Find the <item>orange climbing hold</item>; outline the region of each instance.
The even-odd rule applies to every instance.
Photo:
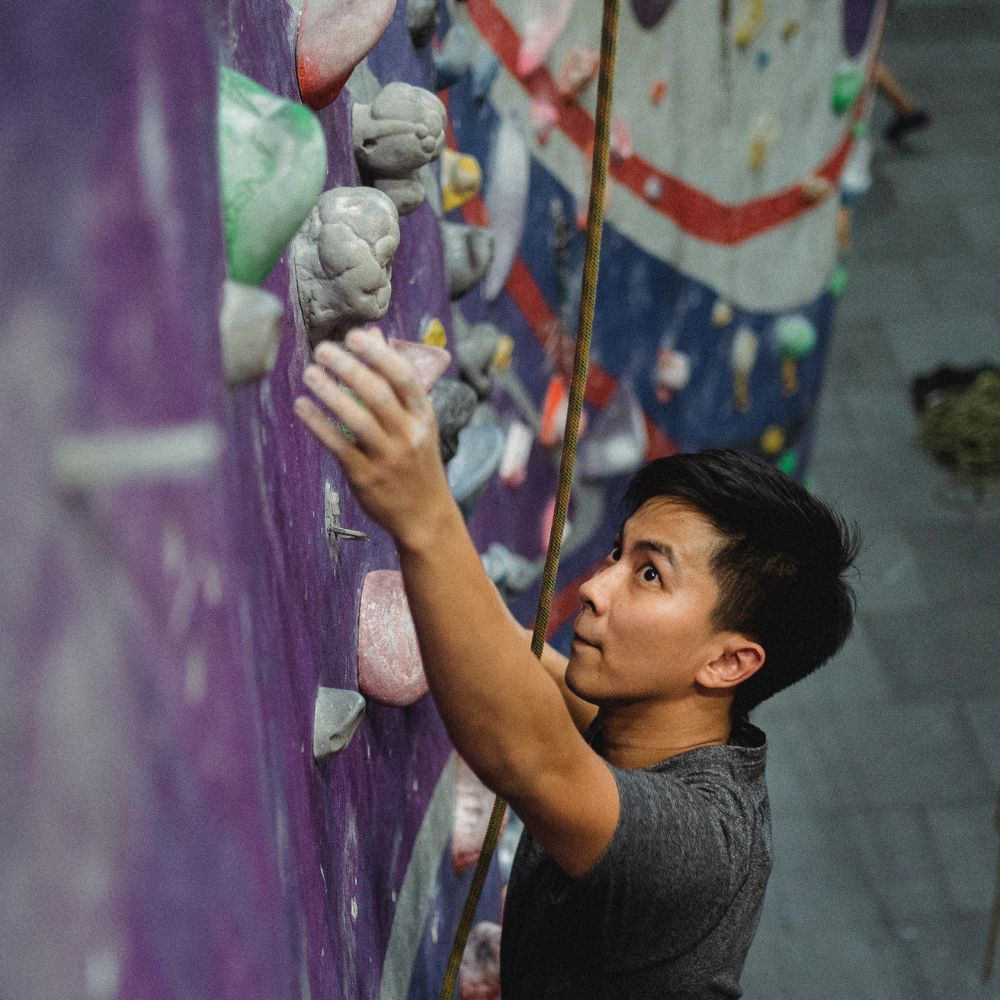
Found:
[[[667,93],[667,85],[666,81],[662,79],[657,79],[650,88],[649,99],[652,104],[657,106],[661,104]]]

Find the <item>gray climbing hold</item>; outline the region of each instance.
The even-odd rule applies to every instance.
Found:
[[[223,364],[226,383],[232,387],[258,380],[270,372],[277,358],[283,312],[282,303],[272,294],[258,287],[227,280],[223,287],[223,300],[220,312],[220,332]]]
[[[449,295],[453,300],[461,297],[484,277],[492,260],[495,243],[493,233],[487,228],[469,226],[459,223],[441,222],[441,230]]]
[[[447,464],[457,452],[459,432],[469,423],[477,404],[477,397],[473,389],[464,383],[443,376],[434,386],[430,393],[430,399],[437,419],[442,459]]]
[[[490,545],[485,553],[481,555],[481,560],[487,575],[504,597],[509,598],[526,590],[538,577],[541,571],[537,562],[514,553],[502,543],[495,542]]]
[[[322,194],[293,243],[294,270],[302,315],[311,343],[344,334],[351,326],[381,318],[388,308],[391,292],[391,264],[400,239],[397,208],[387,195],[370,187],[333,188]]]
[[[358,691],[323,687],[319,687],[314,710],[313,751],[314,759],[319,762],[340,751],[349,743],[358,727],[366,707],[365,699]]]
[[[455,350],[458,366],[463,378],[471,385],[481,399],[489,396],[493,384],[492,371],[494,358],[503,335],[497,327],[492,324],[483,322],[467,327],[455,325]]]
[[[417,48],[422,48],[430,42],[438,22],[438,0],[407,0],[407,25],[413,46]]]
[[[469,513],[487,483],[498,470],[503,452],[505,437],[499,427],[491,424],[479,424],[464,427],[458,434],[458,446],[455,454],[448,464],[447,477],[451,493],[465,514]]]
[[[587,479],[601,479],[633,472],[641,466],[648,446],[648,437],[643,410],[636,394],[627,381],[622,381],[607,407],[596,416],[586,438],[581,444],[578,455],[580,474]]]
[[[454,22],[445,35],[440,51],[434,55],[435,78],[435,89],[439,91],[447,89],[456,83],[470,70],[473,56],[473,39],[467,28]]]

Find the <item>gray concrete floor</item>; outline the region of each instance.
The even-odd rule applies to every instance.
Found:
[[[913,374],[946,363],[1000,362],[1000,8],[998,1],[899,0],[887,33],[884,59],[905,87],[934,113],[933,125],[897,149],[878,139],[872,189],[854,212],[853,247],[845,258],[852,280],[841,302],[811,468],[817,490],[859,523],[865,540],[856,587],[860,612],[854,636],[834,662],[759,710],[755,719],[768,731],[776,860],[764,916],[743,977],[747,1000],[955,1000],[1000,996],[1000,967],[988,985],[981,978],[998,856],[998,836],[993,821],[1000,775],[1000,505],[957,510],[947,476],[917,447],[908,387]],[[879,107],[872,134],[879,137],[889,111]]]

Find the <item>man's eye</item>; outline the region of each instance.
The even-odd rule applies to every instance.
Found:
[[[622,556],[622,549],[621,545],[617,544],[612,547],[610,553],[610,557],[612,560],[617,562]]]
[[[642,578],[647,582],[657,582],[660,578],[658,571],[649,564],[642,569]]]

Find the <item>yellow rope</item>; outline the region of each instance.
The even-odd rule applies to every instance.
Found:
[[[589,363],[590,347],[596,299],[606,186],[610,150],[611,112],[620,0],[604,0],[595,135],[591,172],[591,183],[579,319],[571,387],[554,511],[531,644],[532,653],[540,659],[544,646],[571,490],[574,460]],[[485,880],[497,843],[507,803],[499,795],[494,805],[467,899],[462,912],[443,981],[440,1000],[452,1000],[461,961]]]

